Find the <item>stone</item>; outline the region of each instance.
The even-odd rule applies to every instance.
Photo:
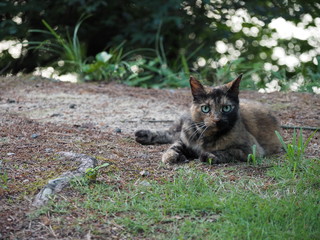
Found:
[[[139,173],[139,174],[144,177],[151,175],[150,174],[148,171],[144,170]]]
[[[70,104],[69,107],[71,109],[75,109],[77,105],[75,104]]]
[[[148,182],[149,181],[143,180],[138,183],[138,184],[144,186],[149,187],[152,185]]]
[[[35,139],[39,137],[40,135],[35,133],[31,135],[31,138]]]
[[[121,129],[117,127],[116,129],[115,127],[115,132],[117,133],[121,133],[123,131]]]

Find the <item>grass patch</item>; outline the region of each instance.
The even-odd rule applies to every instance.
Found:
[[[259,162],[254,150],[248,158],[248,163],[255,166],[242,165],[224,168],[211,173],[204,173],[191,164],[180,168],[175,173],[171,180],[154,181],[151,176],[123,184],[125,179],[113,172],[109,174],[107,182],[100,182],[90,181],[86,178],[77,179],[73,181],[66,196],[55,196],[48,205],[34,212],[31,218],[45,219],[60,238],[67,237],[71,235],[76,238],[84,238],[88,233],[95,238],[109,238],[114,237],[131,239],[135,238],[144,239],[273,239],[319,239],[320,233],[320,207],[319,203],[320,195],[320,159],[307,159],[304,154],[307,146],[313,135],[304,140],[301,131],[298,136],[294,131],[292,143],[285,143],[278,133],[279,138],[286,152],[282,160],[274,161],[267,159],[273,166],[267,168]],[[247,169],[256,169],[259,175],[252,176]]]
[[[309,161],[311,160],[305,158],[305,152],[308,145],[313,137],[317,131],[315,131],[305,140],[303,139],[302,128],[297,136],[296,129],[294,129],[293,135],[291,143],[285,143],[281,135],[277,131],[275,132],[282,146],[286,153],[285,156],[285,160],[283,164],[274,172],[279,174],[277,177],[287,177],[287,175],[291,175],[293,178],[297,177],[300,173],[304,174],[309,171],[308,166],[310,165]]]
[[[160,183],[148,179],[149,184],[129,183],[126,189],[120,190],[109,184],[101,183],[91,184],[82,179],[72,182],[72,189],[76,191],[76,196],[66,200],[52,201],[49,205],[38,211],[34,217],[44,214],[52,217],[52,224],[57,223],[61,224],[64,215],[69,216],[76,216],[67,224],[80,235],[90,230],[92,234],[100,235],[104,234],[98,226],[106,222],[120,226],[119,231],[122,236],[137,236],[148,239],[316,239],[320,234],[319,224],[320,226],[319,185],[318,176],[320,172],[319,159],[308,162],[308,167],[314,174],[302,175],[298,178],[290,178],[278,180],[270,185],[270,178],[249,178],[244,176],[238,181],[230,181],[188,168],[179,170],[173,180]],[[81,230],[76,226],[81,223]],[[272,168],[270,172],[278,171]]]

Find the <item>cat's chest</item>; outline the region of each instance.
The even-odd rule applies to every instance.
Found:
[[[213,136],[202,136],[198,138],[190,138],[190,136],[183,134],[182,135],[182,139],[185,144],[189,147],[197,151],[204,151],[209,152],[226,149],[226,148],[230,146],[230,144],[235,141],[234,140],[233,134],[225,134],[227,135],[217,137],[212,135]]]
[[[226,149],[227,148],[229,147],[231,142],[234,142],[234,139],[232,134],[227,134],[223,136],[221,136],[218,138],[214,136],[208,136],[201,139],[197,142],[199,148],[203,151],[209,152]]]

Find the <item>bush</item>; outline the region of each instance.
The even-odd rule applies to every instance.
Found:
[[[87,57],[94,56],[104,51],[110,52],[110,48],[114,48],[125,41],[124,52],[142,48],[155,49],[159,40],[157,33],[161,24],[160,38],[164,47],[166,65],[179,79],[183,78],[183,73],[189,73],[185,66],[203,76],[214,76],[208,79],[214,81],[216,76],[211,74],[212,65],[214,69],[227,66],[217,60],[222,59],[229,62],[236,59],[242,59],[241,65],[246,67],[248,77],[252,74],[252,69],[259,77],[258,82],[263,86],[267,81],[280,78],[271,71],[267,72],[263,71],[264,64],[268,63],[284,70],[285,81],[282,85],[291,84],[287,82],[299,79],[298,71],[306,80],[319,75],[319,70],[312,61],[308,61],[290,70],[284,66],[280,66],[277,59],[272,58],[273,48],[262,45],[261,41],[271,38],[276,30],[265,27],[275,18],[282,17],[297,24],[307,14],[314,20],[317,16],[318,6],[316,0],[305,3],[301,0],[277,2],[271,1],[211,1],[207,0],[197,1],[185,1],[171,0],[165,2],[161,1],[133,0],[123,2],[100,0],[93,1],[65,0],[48,1],[32,0],[27,1],[11,0],[6,0],[1,3],[0,14],[2,20],[0,24],[1,30],[0,39],[6,40],[13,39],[18,41],[39,42],[45,41],[47,37],[43,34],[27,31],[31,29],[43,29],[42,20],[46,21],[59,35],[66,39],[68,34],[76,25],[81,16],[90,15],[79,30],[78,36],[87,53]],[[31,72],[38,66],[45,66],[57,61],[61,56],[56,53],[40,53],[32,49],[24,49],[23,54],[17,59],[11,57],[7,52],[3,52],[0,62],[0,72],[5,73]],[[315,48],[315,44],[296,38],[278,40],[277,46],[282,47],[290,55],[298,55]],[[143,66],[155,67],[160,71],[168,71],[160,62],[159,56],[149,52],[143,57],[146,61]],[[244,21],[238,30],[230,19],[236,15]],[[226,52],[216,50],[216,44],[225,44]],[[315,26],[315,21],[306,21],[305,27]],[[230,51],[235,51],[237,57],[231,56]],[[251,29],[255,30],[253,34],[247,32]],[[163,86],[161,80],[159,85],[156,80],[156,85]],[[311,85],[316,82],[311,79]],[[237,72],[242,69],[235,68]]]

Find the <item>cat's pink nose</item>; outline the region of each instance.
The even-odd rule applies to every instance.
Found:
[[[218,118],[213,118],[212,121],[216,123],[217,122],[221,120]]]

